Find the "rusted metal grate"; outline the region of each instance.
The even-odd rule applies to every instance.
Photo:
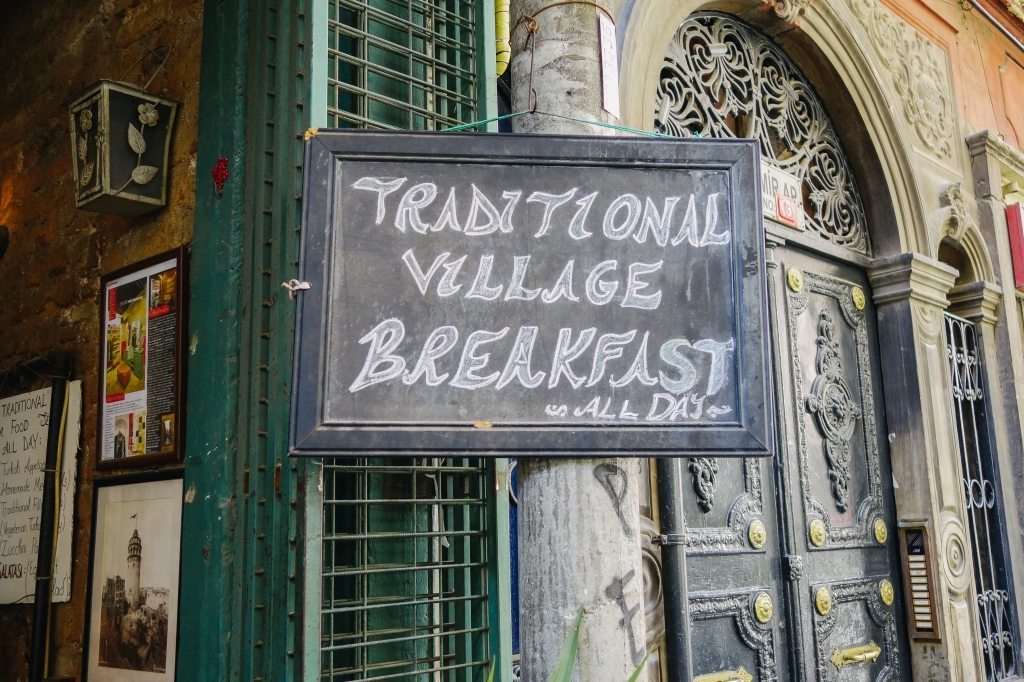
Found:
[[[489,665],[487,556],[488,552],[487,467],[482,460],[433,458],[394,460],[335,460],[324,462],[324,479],[320,648],[321,652],[321,680],[422,680],[455,681],[484,679]]]
[[[475,2],[466,0],[329,0],[328,109],[330,125],[336,127],[369,127],[420,130],[439,130],[477,118],[477,94]]]

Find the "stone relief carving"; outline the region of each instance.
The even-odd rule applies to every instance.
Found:
[[[976,229],[977,225],[965,203],[960,183],[953,183],[945,186],[940,195],[940,208],[938,212],[938,223],[940,227],[940,236],[948,237],[957,242],[961,241],[965,233],[971,229]]]
[[[870,251],[864,212],[851,168],[830,120],[812,87],[788,57],[773,43],[748,26],[732,18],[708,13],[694,16],[681,25],[669,45],[662,66],[656,98],[655,129],[660,133],[678,136],[697,135],[720,138],[758,138],[763,160],[798,178],[804,186],[804,224],[808,230],[833,243],[867,255]],[[810,0],[771,0],[776,12],[788,15],[801,11]]]
[[[1022,21],[1024,21],[1024,0],[1009,0],[1008,7],[1010,12],[1015,16]]]
[[[817,426],[825,440],[825,453],[836,507],[841,512],[845,512],[849,502],[850,454],[851,438],[863,411],[854,399],[844,377],[836,334],[836,325],[826,307],[819,314],[816,363],[817,375],[805,402],[807,411],[814,415]]]
[[[795,24],[800,17],[805,13],[806,9],[811,3],[812,0],[763,0],[764,4],[774,11],[777,16],[788,23]]]
[[[944,160],[951,159],[954,147],[953,138],[955,131],[950,80],[943,50],[897,17],[877,0],[850,0],[850,7],[861,22],[875,48],[876,53],[892,77],[892,82],[903,103],[903,114],[925,148]]]

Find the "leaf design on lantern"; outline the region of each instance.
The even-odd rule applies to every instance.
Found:
[[[132,150],[137,154],[142,155],[146,150],[146,143],[140,130],[136,128],[130,121],[128,124],[128,143]]]
[[[84,135],[79,138],[77,151],[78,155],[80,161],[85,161],[87,155],[88,145],[87,136]]]
[[[158,167],[144,165],[140,165],[132,171],[132,180],[140,185],[150,182],[154,177],[158,171]]]
[[[87,185],[90,182],[95,165],[94,162],[89,162],[83,166],[81,173],[80,184],[83,186]]]

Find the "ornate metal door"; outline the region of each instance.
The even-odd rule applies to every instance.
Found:
[[[791,249],[777,248],[774,260],[774,318],[778,351],[778,398],[782,435],[778,464],[780,515],[785,528],[781,562],[786,583],[794,672],[797,679],[840,680],[899,680],[909,672],[901,652],[906,651],[898,556],[894,527],[894,506],[878,366],[874,313],[863,272]]]
[[[655,126],[666,134],[759,138],[764,161],[792,177],[801,189],[793,199],[802,210],[794,227],[768,226],[769,299],[775,358],[779,450],[773,461],[691,458],[685,512],[692,668],[696,680],[901,680],[909,677],[892,490],[879,372],[874,311],[864,269],[870,255],[864,213],[852,174],[830,120],[810,85],[777,46],[733,17],[710,13],[694,15],[681,26],[669,47],[662,71]]]

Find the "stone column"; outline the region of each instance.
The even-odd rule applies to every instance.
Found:
[[[532,682],[548,679],[579,607],[584,609],[577,668],[579,680],[626,680],[645,655],[646,640],[639,522],[640,465],[638,459],[567,459],[523,457],[519,461],[519,541],[522,680]],[[512,35],[513,110],[531,109],[530,84],[536,93],[536,110],[589,121],[616,122],[602,107],[601,68],[597,8],[591,4],[550,5],[546,0],[512,0],[511,21],[515,28],[522,16],[533,16],[536,23],[535,46],[528,43],[530,22],[518,24]],[[539,114],[512,119],[517,133],[612,134],[609,129]],[[612,3],[600,0],[596,3],[608,10]]]
[[[899,520],[927,521],[932,547],[932,572],[935,580],[934,597],[940,611],[941,643],[911,643],[911,655],[916,679],[983,680],[970,540],[966,524],[960,469],[950,404],[943,314],[949,304],[947,297],[957,274],[953,268],[917,253],[907,253],[874,261],[870,273],[878,317],[882,369],[897,515]]]

